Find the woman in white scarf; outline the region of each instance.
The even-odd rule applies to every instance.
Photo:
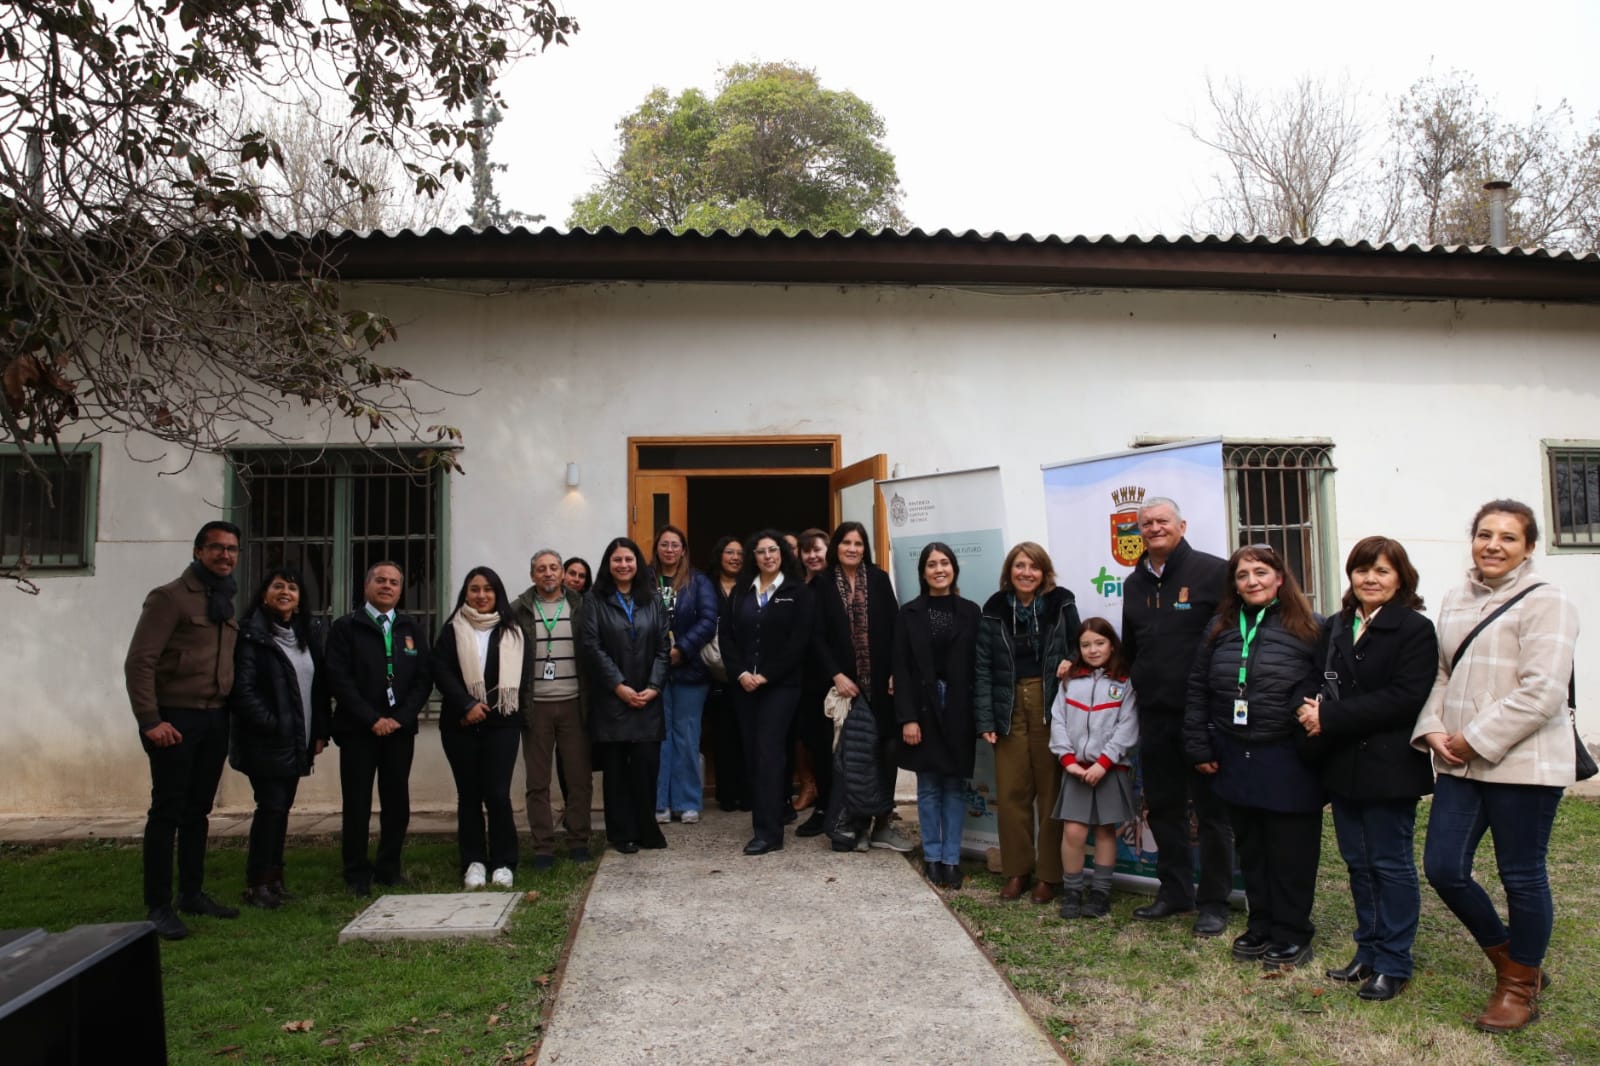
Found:
[[[522,633],[511,613],[503,582],[491,568],[477,567],[468,572],[453,611],[433,645],[433,677],[442,697],[440,734],[456,785],[460,865],[465,887],[474,890],[491,881],[496,888],[511,889],[518,855],[517,835],[510,794],[523,721],[518,709],[524,677],[524,647]]]

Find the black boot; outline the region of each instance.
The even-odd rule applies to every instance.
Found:
[[[1058,909],[1059,916],[1065,919],[1077,919],[1083,912],[1082,902],[1083,894],[1081,889],[1064,889],[1061,894]]]
[[[1100,918],[1109,915],[1109,892],[1097,890],[1091,890],[1082,912],[1084,917],[1093,918]]]
[[[296,895],[287,890],[284,880],[284,871],[282,867],[277,867],[268,871],[267,884],[277,896],[281,902],[287,902],[297,899]]]

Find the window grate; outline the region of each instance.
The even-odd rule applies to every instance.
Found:
[[[417,618],[431,635],[441,618],[442,549],[446,477],[439,469],[412,470],[406,452],[353,449],[306,453],[274,450],[232,452],[229,456],[235,478],[237,519],[245,533],[240,586],[252,595],[266,570],[278,565],[296,566],[303,578],[302,603],[307,611],[324,618],[339,617],[362,604],[365,572],[374,562],[395,561],[406,578],[399,610]]]
[[[1234,529],[1236,546],[1266,543],[1278,551],[1319,610],[1330,610],[1340,594],[1333,525],[1332,476],[1335,470],[1330,445],[1297,443],[1224,443],[1223,460],[1227,480],[1230,529]]]
[[[14,449],[0,452],[0,566],[25,567],[30,571],[83,570],[92,566],[96,533],[94,515],[98,476],[97,445],[79,445],[62,456],[52,450],[31,450],[31,456],[44,476],[30,469],[21,454]]]
[[[1552,522],[1552,544],[1557,547],[1580,548],[1600,548],[1600,447],[1549,447],[1548,453]]]

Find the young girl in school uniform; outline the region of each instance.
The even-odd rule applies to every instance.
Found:
[[[1064,879],[1059,911],[1062,918],[1101,917],[1109,913],[1109,895],[1115,857],[1117,824],[1137,817],[1127,754],[1137,742],[1137,707],[1115,629],[1104,618],[1092,617],[1082,623],[1077,634],[1077,661],[1071,664],[1052,708],[1050,748],[1063,765],[1062,785],[1052,816],[1063,823],[1062,852]],[[1084,848],[1093,826],[1095,830],[1093,879],[1084,902]]]

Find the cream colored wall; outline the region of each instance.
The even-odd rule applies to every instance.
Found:
[[[464,475],[451,483],[452,588],[471,565],[492,564],[520,591],[530,550],[547,544],[592,558],[624,524],[628,435],[840,433],[846,463],[881,450],[907,474],[1000,464],[1012,536],[1045,539],[1039,464],[1122,449],[1139,436],[1324,437],[1333,439],[1341,555],[1358,537],[1382,531],[1408,544],[1433,604],[1467,565],[1465,525],[1478,502],[1505,494],[1543,507],[1541,438],[1598,438],[1600,308],[1311,299],[1204,293],[983,293],[939,289],[619,284],[507,289],[491,295],[424,286],[363,287],[354,297],[381,305],[399,322],[402,339],[382,354],[444,391],[417,390],[418,405],[465,430]],[[145,589],[175,576],[188,560],[193,529],[216,513],[224,492],[220,462],[204,458],[180,476],[156,476],[177,463],[138,464],[113,441],[103,448],[96,576],[46,578],[39,598],[10,594],[0,624],[11,682],[0,731],[8,771],[0,777],[0,812],[139,811],[147,801],[148,778],[122,688],[121,661]],[[1570,592],[1586,615],[1600,600],[1600,554],[1541,554],[1536,565]],[[412,783],[416,807],[447,807],[453,796],[435,733],[422,736]],[[334,759],[302,788],[303,806],[338,806]],[[247,807],[249,786],[229,770],[219,803]],[[1580,656],[1579,693],[1600,692],[1596,656]],[[581,464],[581,489],[565,489],[567,461]],[[1581,712],[1588,736],[1600,736],[1600,711]],[[137,441],[129,449],[148,459],[157,449]]]

